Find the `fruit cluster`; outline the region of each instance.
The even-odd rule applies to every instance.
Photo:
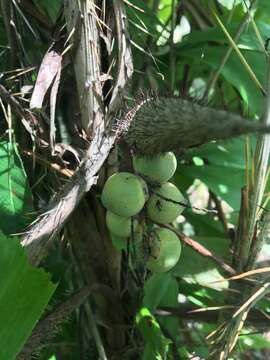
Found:
[[[151,246],[149,258],[147,264],[148,269],[154,272],[164,272],[170,270],[178,262],[181,252],[181,245],[179,240],[175,233],[165,228],[158,227],[157,224],[167,224],[173,222],[181,214],[184,209],[185,200],[183,196],[176,186],[168,181],[173,175],[177,166],[177,161],[175,155],[171,152],[166,153],[155,157],[150,158],[134,156],[133,161],[133,166],[135,174],[126,172],[121,172],[114,174],[108,178],[104,186],[101,198],[102,203],[107,210],[106,217],[106,224],[112,236],[124,239],[131,237],[133,233],[139,232],[139,225],[136,217],[145,209],[147,220],[154,224],[153,228],[148,236]]]

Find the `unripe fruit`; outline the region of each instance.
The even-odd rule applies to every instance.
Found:
[[[136,172],[145,176],[150,180],[158,182],[163,182],[167,181],[172,177],[175,172],[177,165],[177,161],[175,156],[173,152],[168,152],[151,158],[139,156],[135,156],[133,159],[133,165]]]
[[[172,183],[166,182],[156,189],[154,194],[151,195],[147,204],[147,211],[148,215],[153,222],[163,224],[170,223],[176,219],[180,215],[184,209],[184,206],[178,204],[171,201],[170,200],[177,202],[186,203],[186,200],[176,186]]]
[[[128,237],[131,235],[132,227],[132,219],[129,217],[123,217],[115,214],[109,211],[107,211],[106,216],[106,223],[109,230],[113,235],[120,237]],[[136,219],[133,222],[133,230],[135,231],[137,223]]]
[[[120,173],[122,172],[111,175],[107,180],[104,186],[103,191],[101,196],[101,200],[104,206],[109,210],[115,214],[125,217],[129,217],[133,216],[139,212],[143,207],[148,197],[148,192],[146,183],[139,177],[133,174],[125,172]]]
[[[153,232],[152,240],[153,242],[151,248],[151,253],[150,258],[147,263],[147,268],[153,272],[165,272],[171,270],[175,266],[179,259],[181,254],[181,244],[176,234],[170,230],[162,228],[159,228]]]
[[[110,236],[113,246],[119,251],[123,250],[126,251],[127,245],[127,238],[121,237],[119,237],[111,233],[110,232]]]

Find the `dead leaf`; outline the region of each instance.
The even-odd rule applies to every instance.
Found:
[[[30,104],[30,109],[41,109],[44,98],[49,88],[53,82],[58,73],[61,69],[62,56],[56,52],[52,50],[52,51],[46,53],[41,64],[34,89],[31,99]]]

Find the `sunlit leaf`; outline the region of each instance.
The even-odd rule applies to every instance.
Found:
[[[172,271],[174,275],[177,275],[198,283],[212,287],[216,289],[221,289],[228,286],[228,282],[223,282],[210,284],[215,281],[223,279],[220,269],[216,263],[207,258],[194,251],[194,250],[187,246],[182,246],[182,253],[180,258],[178,262]],[[215,255],[221,257],[225,262],[229,260],[230,257],[229,252],[229,248],[230,244],[228,239],[223,238],[207,237],[195,237],[196,241],[197,241],[203,245]]]
[[[56,287],[50,280],[50,275],[40,269],[36,269],[30,266],[27,261],[25,251],[21,246],[18,239],[6,237],[0,233],[0,266],[1,270],[0,283],[0,358],[4,360],[13,360],[22,347],[41,315]]]
[[[0,229],[7,234],[15,233],[21,231],[29,221],[29,212],[33,210],[31,193],[25,172],[15,144],[6,140],[2,140],[0,143],[0,200],[1,205],[0,210]]]
[[[144,307],[140,309],[136,316],[136,323],[146,344],[145,351],[143,358],[145,360],[157,359],[163,360],[167,353],[168,353],[170,341],[164,336],[160,328],[160,326],[154,317],[148,309]]]

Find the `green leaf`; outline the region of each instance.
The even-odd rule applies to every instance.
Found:
[[[257,10],[255,16],[256,19],[260,19],[261,21],[265,21],[265,25],[268,25],[270,17],[270,2],[267,0],[259,0]]]
[[[177,308],[179,305],[178,301],[179,287],[177,281],[171,275],[171,280],[169,284],[168,288],[166,292],[163,296],[160,302],[159,306],[167,306]],[[168,332],[172,338],[176,341],[178,333],[179,321],[176,317],[164,317],[160,316],[158,319],[160,323]],[[163,286],[162,282],[159,286]]]
[[[36,6],[41,12],[49,17],[53,23],[55,23],[57,19],[59,12],[61,8],[62,2],[59,0],[53,0],[55,1],[47,0],[34,0],[34,2]]]
[[[185,176],[194,179],[200,179],[203,183],[207,185],[209,189],[226,201],[234,210],[239,210],[240,204],[241,195],[240,191],[245,182],[244,171],[230,167],[227,167],[215,165],[207,165],[202,167],[194,166],[182,166],[180,165],[177,170],[180,174],[186,171]],[[230,176],[226,176],[226,174],[230,174]]]
[[[1,205],[0,212],[0,228],[6,235],[22,231],[26,225],[30,220],[30,216],[26,214],[33,210],[31,193],[25,172],[23,168],[22,162],[16,149],[16,145],[3,139],[0,143],[0,200]]]
[[[192,32],[185,37],[184,41],[177,46],[177,51],[179,51],[179,57],[184,56],[191,57],[194,61],[194,65],[200,69],[206,64],[215,70],[219,67],[220,61],[224,56],[229,46],[228,41],[225,36],[218,27],[214,27],[202,32]],[[244,67],[236,53],[233,51],[222,70],[223,77],[239,91],[248,108],[255,114],[261,114],[263,99],[261,92],[256,86]],[[265,85],[265,77],[266,69],[263,51],[252,26],[249,26],[245,32],[241,35],[238,45],[247,61],[264,88]],[[269,25],[258,21],[256,24],[263,40],[269,36]],[[226,28],[233,38],[240,23],[236,23],[226,24]],[[188,62],[191,67],[192,65],[189,58]],[[215,46],[211,45],[215,40]]]
[[[163,360],[160,354],[155,351],[155,347],[150,343],[149,342],[145,345],[142,357],[142,360]]]
[[[239,92],[248,109],[251,109],[254,114],[261,114],[263,102],[263,97],[260,91],[252,80],[236,54],[232,53],[222,70],[221,73],[226,80],[236,88]],[[212,69],[216,69],[219,66],[220,60],[224,55],[226,53],[227,47],[223,46],[217,47],[208,47],[204,49],[198,49],[188,50],[185,52],[185,56],[190,57],[196,62],[199,67],[201,63],[208,64]],[[243,50],[242,53],[264,88],[264,77],[266,70],[264,58],[261,53],[253,51]]]
[[[180,258],[177,264],[172,270],[173,274],[184,278],[189,281],[195,282],[220,290],[229,286],[227,281],[210,284],[214,281],[223,279],[223,276],[221,275],[219,266],[217,265],[207,257],[202,256],[188,246],[182,246],[182,253]],[[212,237],[195,237],[194,239],[203,245],[209,250],[213,252],[216,255],[220,257],[225,261],[228,262],[230,256],[229,247],[230,244],[228,239]]]
[[[173,280],[171,275],[168,271],[168,273],[157,273],[152,275],[146,282],[144,286],[144,293],[145,295],[143,301],[143,305],[149,309],[150,311],[154,311],[159,304],[160,304],[161,300],[167,292],[168,289],[172,280]]]
[[[215,220],[208,214],[200,214],[194,213],[191,211],[185,211],[185,217],[187,221],[191,224],[195,231],[197,237],[198,236],[223,237],[224,237],[224,230],[220,221],[216,220]]]
[[[207,163],[211,164],[215,164],[220,166],[224,166],[231,167],[244,170],[245,168],[244,154],[246,137],[240,137],[240,138],[223,141],[213,142],[206,144],[187,153],[182,159],[191,159],[196,156],[197,156],[203,159],[207,159]],[[250,140],[254,142],[254,138],[250,136]]]
[[[130,24],[129,23],[131,37],[133,41],[137,43],[141,46],[145,45],[146,38],[149,36],[154,37],[158,36],[157,25],[163,26],[154,12],[150,9],[146,1],[140,0],[132,0],[132,2],[135,7],[130,6],[126,8],[128,17]],[[142,9],[140,10],[137,9]]]
[[[25,252],[16,238],[9,238],[1,234],[0,237],[0,266],[1,270],[0,281],[0,359],[13,360],[21,349],[41,315],[56,287],[50,280],[50,275],[39,269],[35,269],[28,264]]]
[[[241,197],[240,189],[244,186],[246,180],[245,178],[244,147],[245,143],[243,138],[215,143],[207,144],[193,151],[191,151],[180,160],[188,163],[183,165],[179,164],[174,178],[177,184],[182,191],[186,191],[188,187],[192,184],[195,179],[198,179],[208,186],[208,188],[223,199],[235,210],[239,210]],[[192,160],[194,156],[204,159],[205,165],[201,166],[192,165]],[[181,187],[183,183],[184,188]]]
[[[267,338],[260,334],[249,334],[251,335],[245,334],[241,334],[241,336],[239,338],[239,350],[244,351],[250,350],[254,350],[269,349],[270,347],[270,342]],[[249,331],[252,332],[252,330]]]
[[[136,316],[136,323],[140,331],[145,342],[145,352],[143,356],[144,360],[160,359],[161,360],[165,358],[168,352],[171,341],[166,338],[163,334],[158,323],[155,318],[147,308],[143,306],[139,311]]]
[[[153,313],[158,306],[167,306],[178,307],[178,284],[172,275],[170,271],[166,273],[158,273],[154,274],[149,278],[145,284],[144,289],[144,294],[143,305],[147,308]],[[178,326],[178,320],[174,318],[167,318],[159,317],[159,321],[166,329],[170,334],[173,338],[176,335]]]
[[[176,45],[176,48],[180,51],[191,49],[199,48],[202,50],[209,46],[209,42],[213,43],[214,40],[215,45],[222,45],[226,44],[229,45],[228,40],[224,33],[219,26],[217,27],[211,27],[202,32],[203,31],[193,31],[184,37],[182,43]],[[240,38],[237,44],[241,49],[247,49],[262,52],[262,49],[257,37],[252,26],[248,26],[245,31],[241,34]],[[270,28],[269,24],[263,22],[257,21],[256,25],[263,39],[266,39]],[[226,29],[233,38],[239,27],[239,22],[231,22],[230,24],[226,24]],[[268,3],[269,8],[269,2],[266,0]],[[261,12],[261,7],[259,9]]]

